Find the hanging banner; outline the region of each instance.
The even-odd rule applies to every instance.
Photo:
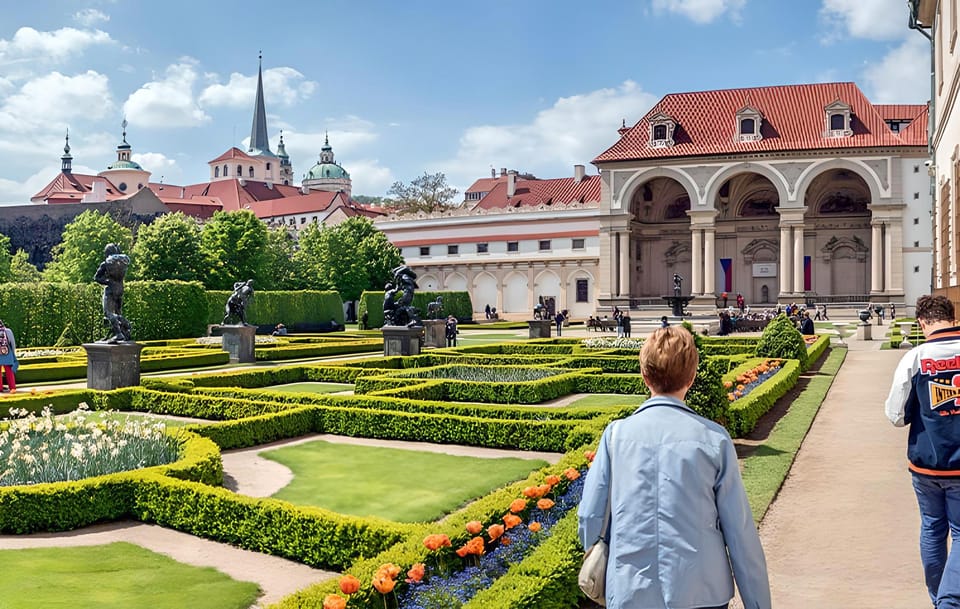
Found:
[[[720,258],[720,264],[724,274],[723,292],[732,292],[732,258]]]

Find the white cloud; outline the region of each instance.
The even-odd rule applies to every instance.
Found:
[[[193,86],[198,77],[195,67],[195,61],[185,57],[179,63],[168,66],[163,78],[146,83],[129,97],[124,104],[124,113],[132,123],[148,128],[194,127],[208,122],[212,119],[198,105],[193,93]]]
[[[827,32],[824,38],[824,42],[832,42],[844,34],[857,38],[876,40],[896,40],[904,37],[910,32],[907,26],[908,12],[907,3],[903,0],[823,0],[820,12],[820,17],[827,27]]]
[[[423,167],[428,172],[440,170],[445,172],[451,184],[470,184],[475,179],[487,174],[490,166],[515,168],[519,170],[532,172],[543,178],[572,175],[573,165],[586,163],[616,140],[617,130],[624,118],[631,126],[657,102],[656,97],[644,91],[634,81],[625,81],[620,87],[603,89],[558,99],[553,106],[538,113],[531,123],[516,125],[488,125],[471,127],[461,136],[459,149],[455,158],[439,163],[437,167]]]
[[[91,8],[87,8],[79,11],[73,15],[73,19],[78,23],[84,26],[89,27],[97,23],[110,21],[110,16],[99,10]]]
[[[67,76],[55,71],[26,82],[19,91],[8,96],[0,108],[0,130],[15,133],[33,132],[37,128],[62,130],[72,119],[100,119],[112,112],[114,105],[109,89],[107,76],[88,69],[88,71],[74,76]]]
[[[61,61],[82,52],[88,47],[101,44],[109,44],[114,42],[108,33],[98,30],[83,30],[67,27],[54,31],[42,32],[30,27],[21,27],[10,40],[0,39],[0,63],[16,60],[51,61]]]
[[[877,63],[869,64],[864,71],[864,79],[869,99],[874,103],[923,103],[930,98],[930,47],[926,39],[917,35],[906,38],[901,44],[890,51]]]
[[[149,152],[144,153],[133,153],[130,158],[135,162],[139,164],[145,169],[154,173],[162,171],[167,168],[176,166],[176,160],[168,158],[163,153]]]
[[[349,162],[349,167],[345,167],[350,174],[352,181],[352,193],[371,196],[382,196],[396,180],[391,169],[380,165],[378,159],[362,159]]]
[[[310,97],[316,89],[317,83],[306,80],[303,74],[292,68],[286,67],[277,67],[263,71],[264,90],[267,106],[277,105],[287,107]],[[200,104],[205,107],[222,106],[241,108],[252,108],[255,100],[257,75],[247,76],[234,72],[226,84],[218,83],[216,75],[206,74],[205,79],[215,82],[203,90],[199,97]]]
[[[653,0],[653,8],[656,13],[668,12],[682,15],[699,24],[707,24],[717,19],[725,13],[729,13],[732,20],[739,20],[741,10],[746,5],[746,0]]]

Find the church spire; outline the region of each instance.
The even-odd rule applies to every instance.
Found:
[[[69,129],[67,129],[66,133],[64,150],[64,154],[61,158],[62,162],[62,166],[61,171],[64,173],[71,173],[72,169],[72,156],[70,155],[69,134]]]
[[[262,51],[259,56],[258,79],[253,121],[248,152],[258,155],[263,155],[274,156],[270,150],[267,129],[262,77]]]

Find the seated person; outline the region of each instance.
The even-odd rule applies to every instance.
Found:
[[[284,324],[280,323],[276,327],[272,334],[274,336],[286,336],[288,333],[287,329]]]

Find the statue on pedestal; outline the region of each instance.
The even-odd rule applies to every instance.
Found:
[[[385,285],[384,304],[384,317],[385,325],[394,326],[405,326],[410,327],[421,325],[418,311],[412,305],[415,289],[419,287],[416,283],[416,273],[405,265],[393,269],[394,281]]]
[[[246,309],[254,292],[252,279],[245,281],[234,282],[234,289],[225,306],[225,315],[221,325],[227,325],[228,320],[233,319],[239,320],[240,324],[244,326],[249,325],[246,321],[245,315]]]
[[[112,344],[131,341],[132,324],[121,314],[125,275],[130,263],[130,258],[122,253],[118,245],[111,243],[105,247],[104,253],[105,259],[100,264],[94,277],[94,281],[104,286],[102,301],[105,323],[110,326],[111,334],[98,342]]]
[[[682,276],[677,273],[674,273],[673,278],[673,284],[674,296],[680,296],[682,289],[682,283],[683,279]]]

